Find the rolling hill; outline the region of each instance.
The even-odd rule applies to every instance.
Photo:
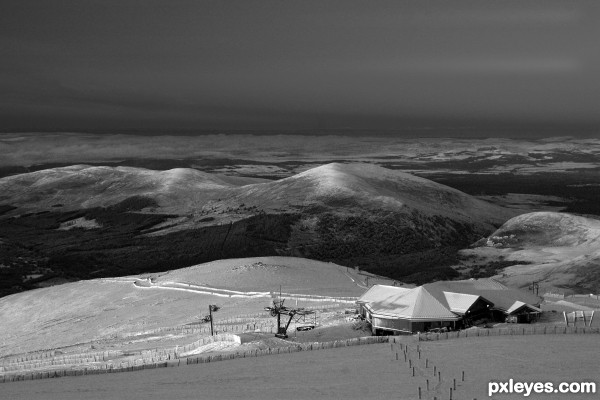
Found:
[[[362,163],[348,164],[332,163],[310,169],[290,177],[274,181],[260,181],[250,178],[231,177],[182,168],[160,171],[128,167],[97,167],[81,165],[49,169],[0,179],[0,216],[2,220],[0,258],[4,294],[41,286],[49,279],[60,280],[83,279],[170,270],[218,259],[252,256],[291,255],[355,266],[379,274],[418,283],[455,276],[456,272],[451,268],[457,250],[487,235],[521,210],[498,207],[446,186],[402,172]]]
[[[501,223],[511,212],[477,199],[444,185],[400,171],[387,169],[371,164],[362,163],[348,164],[332,163],[317,167],[287,178],[272,182],[243,187],[238,195],[239,200],[270,205],[274,208],[284,205],[321,205],[342,210],[357,208],[377,209],[391,211],[403,211],[418,210],[426,214],[444,215],[471,221],[475,223]]]
[[[248,184],[251,180],[240,180],[187,168],[179,168],[163,171],[129,167],[104,167],[80,165],[50,169],[12,176],[0,179],[0,203],[15,206],[21,211],[70,210],[114,205],[132,196],[140,196],[155,199],[160,211],[180,215],[197,212],[209,203],[214,203],[214,210],[238,209],[240,205],[252,205],[267,211],[279,211],[308,206],[328,206],[339,210],[361,208],[395,211],[416,209],[426,213],[453,216],[479,223],[503,223],[511,212],[472,197],[452,188],[409,174],[364,163],[347,164],[331,163],[311,169],[290,177],[275,181]]]
[[[165,171],[158,171],[129,167],[112,167],[76,165],[67,167],[55,168],[7,177],[0,180],[0,202],[16,205],[21,209],[38,211],[46,209],[58,208],[69,210],[113,205],[132,196],[146,196],[158,199],[166,198],[163,202],[168,203],[168,198],[178,193],[190,193],[223,189],[233,186],[214,175],[187,168],[178,168]]]
[[[600,220],[565,213],[545,212],[535,212],[517,216],[511,219],[486,239],[479,242],[477,247],[465,252],[491,260],[503,260],[509,264],[515,264],[504,268],[498,278],[509,285],[525,287],[534,281],[540,284],[540,292],[549,291],[595,293],[600,292]]]

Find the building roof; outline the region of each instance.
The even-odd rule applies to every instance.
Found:
[[[463,315],[478,301],[484,301],[494,308],[507,314],[518,312],[525,307],[534,312],[542,312],[537,306],[541,302],[541,298],[532,293],[516,289],[509,288],[492,279],[471,279],[458,281],[440,281],[409,289],[408,288],[383,285],[375,285],[362,295],[356,302],[364,304],[375,316],[407,319],[412,320],[457,320]]]
[[[376,316],[399,318],[413,320],[457,320],[460,318],[441,303],[422,286],[419,287],[402,291],[398,291],[393,295],[381,300],[370,302],[366,305]]]
[[[368,290],[360,297],[358,298],[357,303],[369,303],[377,301],[382,301],[391,297],[401,295],[399,294],[405,293],[413,289],[408,288],[376,284],[378,285],[374,285]]]
[[[524,303],[520,301],[516,301],[512,306],[507,309],[506,313],[508,314],[512,314],[517,312],[523,309],[524,308],[526,308],[534,312],[535,312],[539,313],[543,311],[540,308]]]
[[[493,304],[493,308],[505,312],[517,301],[519,301],[534,306],[540,304],[541,298],[530,292],[509,288],[491,279],[469,279],[471,280],[449,281],[440,281],[431,283],[424,285],[435,297],[445,302],[445,297],[442,292],[450,292],[467,294],[480,296]]]
[[[465,280],[451,281],[456,283],[461,284],[471,285],[473,288],[483,290],[504,290],[509,289],[508,287],[495,280],[491,278],[482,278],[478,279],[467,279]]]
[[[449,292],[444,291],[443,293],[445,301],[449,309],[453,312],[459,314],[465,314],[482,296],[461,293]]]

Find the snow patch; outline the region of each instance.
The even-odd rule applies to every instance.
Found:
[[[61,223],[61,224],[57,230],[70,230],[75,228],[90,229],[97,229],[102,227],[102,225],[98,223],[95,219],[88,219],[85,217],[81,217],[72,220]]]

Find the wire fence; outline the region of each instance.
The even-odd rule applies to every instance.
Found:
[[[465,370],[457,366],[450,368],[441,368],[439,360],[436,361],[432,356],[422,349],[418,342],[415,347],[396,337],[389,338],[392,362],[396,362],[403,373],[410,378],[410,384],[402,386],[404,398],[416,399],[451,400],[461,398],[465,398],[463,393],[461,393],[467,383],[469,376],[465,374]]]
[[[43,379],[71,376],[93,375],[110,373],[114,373],[179,366],[183,364],[197,364],[214,362],[240,358],[256,357],[269,355],[328,349],[352,346],[380,343],[386,343],[390,340],[385,336],[371,336],[358,338],[325,342],[306,343],[289,346],[245,351],[195,357],[177,358],[176,353],[168,353],[176,355],[168,360],[157,362],[152,362],[147,359],[141,359],[113,364],[102,365],[98,368],[58,369],[51,371],[34,371],[23,373],[5,374],[0,377],[0,383],[19,381]]]
[[[80,369],[84,364],[88,370],[111,368],[118,366],[135,366],[179,359],[179,355],[191,352],[201,347],[211,343],[220,342],[230,342],[241,343],[239,336],[228,334],[220,334],[203,338],[187,345],[164,349],[152,349],[133,352],[113,351],[73,354],[66,356],[57,356],[46,359],[29,359],[29,357],[21,358],[4,363],[0,367],[0,373],[11,374],[27,371],[34,373],[36,369],[58,369],[67,365],[72,366],[69,370],[73,369]]]
[[[540,326],[518,327],[468,330],[434,333],[418,333],[417,336],[418,341],[432,341],[463,338],[474,337],[503,336],[520,335],[534,335],[557,334],[600,334],[600,327],[589,327],[563,326],[555,325],[553,326]]]
[[[146,363],[155,363],[159,361],[167,361],[177,358],[175,349],[157,349],[134,351],[117,350],[90,352],[71,354],[63,354],[59,351],[53,350],[26,354],[3,358],[0,365],[0,372],[10,373],[15,371],[32,370],[46,368],[54,369],[58,366],[71,365],[76,367],[81,365],[106,362],[125,357],[136,357]],[[275,321],[268,311],[256,313],[241,315],[220,320],[213,325],[213,331],[218,335],[238,334],[246,332],[276,333],[277,329]],[[211,334],[210,324],[202,322],[170,327],[161,327],[131,334],[120,335],[122,339],[165,333],[180,335]],[[322,304],[304,307],[305,309],[325,312],[332,309],[337,309],[344,306],[344,303]],[[187,352],[212,340],[211,336],[198,340],[195,344],[178,347],[181,352]]]
[[[567,295],[563,293],[552,293],[548,292],[543,294],[543,297],[555,298],[560,299],[588,299],[588,298],[596,300],[600,300],[600,295],[598,294],[577,294]]]

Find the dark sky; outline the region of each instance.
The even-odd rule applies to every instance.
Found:
[[[161,131],[219,129],[308,129],[376,129],[404,132],[434,132],[478,135],[493,130],[535,135],[548,130],[573,135],[592,135],[600,124],[600,11],[597,1],[554,1],[550,0],[486,1],[398,1],[304,0],[300,1],[108,0],[3,0],[0,5],[0,131],[115,130]]]

